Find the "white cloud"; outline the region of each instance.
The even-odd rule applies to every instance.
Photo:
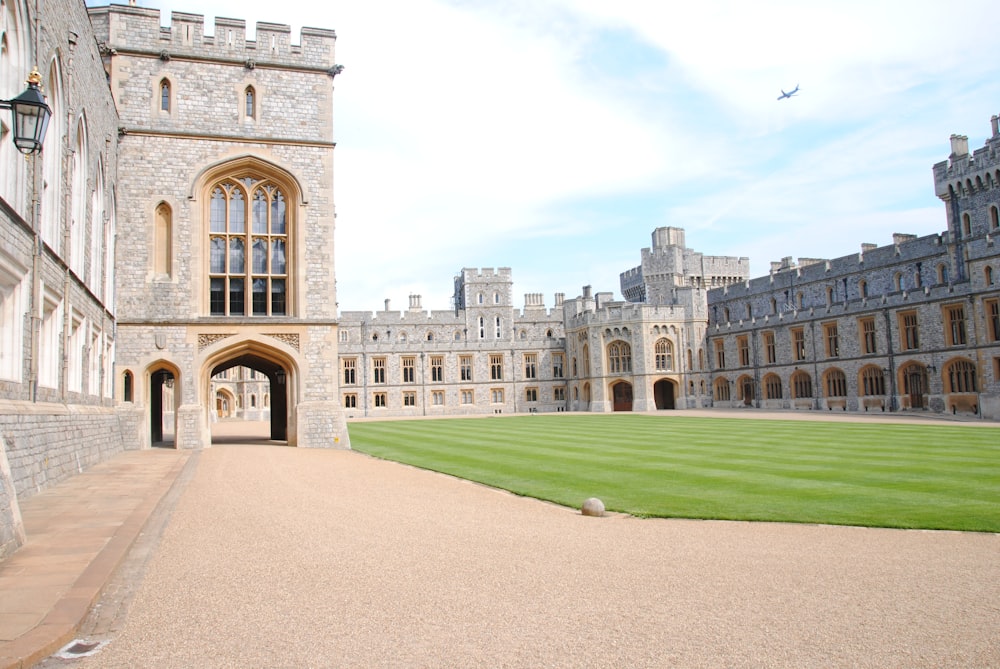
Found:
[[[576,292],[583,283],[617,291],[617,273],[634,265],[654,226],[686,226],[688,244],[707,254],[750,255],[755,274],[781,256],[836,256],[856,250],[861,242],[889,243],[892,231],[926,234],[945,228],[943,214],[933,197],[930,166],[948,154],[947,137],[952,132],[968,134],[973,148],[995,110],[982,106],[1000,97],[991,20],[996,8],[983,0],[930,3],[849,0],[833,3],[708,1],[693,3],[660,3],[647,0],[388,0],[378,3],[351,1],[319,6],[312,3],[210,2],[199,8],[174,0],[169,7],[262,21],[332,28],[338,32],[338,60],[347,68],[335,81],[338,300],[345,309],[379,309],[385,296],[401,309],[409,292],[423,294],[425,308],[448,308],[452,276],[464,266],[512,266],[516,293]],[[778,90],[801,84],[798,97],[777,103]]]

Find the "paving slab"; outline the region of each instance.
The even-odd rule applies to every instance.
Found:
[[[0,564],[0,669],[20,669],[32,666],[72,640],[81,622],[138,537],[150,515],[170,488],[190,457],[190,452],[167,449],[152,449],[122,453],[63,482],[28,498],[20,503],[27,541],[20,549]]]

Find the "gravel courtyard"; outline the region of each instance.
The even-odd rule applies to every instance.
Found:
[[[230,444],[203,450],[139,585],[122,629],[100,653],[73,666],[95,667],[1000,667],[1000,539],[999,535],[757,523],[583,517],[579,512],[351,452]]]

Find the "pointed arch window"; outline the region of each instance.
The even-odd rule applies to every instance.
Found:
[[[289,253],[288,248],[289,212],[283,189],[271,180],[247,176],[240,179],[222,179],[209,188],[209,236],[210,314],[215,315],[238,316],[284,316],[288,310]]]
[[[168,204],[161,202],[157,207],[155,212],[154,265],[154,275],[170,277],[172,270],[172,210]]]
[[[655,344],[655,363],[657,371],[666,371],[673,369],[673,346],[669,339],[659,339]],[[688,354],[690,357],[691,353],[689,348]]]
[[[160,105],[160,110],[164,112],[170,112],[171,108],[171,86],[168,79],[165,78],[160,81],[159,89]]]
[[[608,345],[608,358],[609,372],[614,374],[631,372],[631,349],[628,343],[621,341],[616,341]]]
[[[247,86],[244,93],[245,109],[245,116],[252,119],[256,119],[256,93],[253,86]]]

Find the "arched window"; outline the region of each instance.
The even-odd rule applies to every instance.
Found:
[[[811,398],[813,394],[811,379],[810,375],[806,372],[799,370],[792,375],[791,380],[791,385],[793,398]]]
[[[949,280],[948,268],[946,264],[942,263],[937,266],[938,283],[942,285],[947,284]]]
[[[998,206],[994,205],[990,207],[989,214],[990,218],[991,228],[993,230],[1000,228],[1000,212],[997,207]]]
[[[289,265],[289,228],[293,224],[283,188],[266,177],[244,176],[240,179],[224,178],[213,183],[209,188],[209,240],[210,310],[212,315],[253,316],[284,316],[289,310],[288,289]]]
[[[123,375],[123,402],[133,402],[133,375],[131,372],[126,370]]]
[[[714,399],[720,401],[730,401],[730,384],[728,380],[724,378],[717,378],[714,382],[713,386],[714,390]]]
[[[621,341],[615,341],[608,345],[608,369],[609,373],[616,374],[627,373],[631,371],[631,349],[628,343]]]
[[[102,276],[104,256],[105,227],[105,207],[104,174],[103,160],[99,160],[97,166],[91,198],[90,221],[90,268],[88,274],[88,284],[96,295],[101,295],[103,285]]]
[[[58,253],[61,248],[61,225],[63,205],[61,184],[63,171],[61,142],[66,131],[64,126],[65,118],[59,62],[54,60],[51,65],[46,83],[47,102],[52,110],[46,140],[47,150],[42,151],[43,161],[42,203],[41,210],[43,240]]]
[[[11,99],[22,93],[24,80],[29,68],[28,27],[22,14],[25,3],[0,1],[0,99]],[[26,209],[26,186],[28,182],[27,162],[21,157],[11,137],[12,115],[4,111],[0,116],[0,180],[0,196],[26,219],[30,218]],[[61,139],[57,134],[55,142],[49,141],[47,145],[57,144]]]
[[[170,277],[172,270],[172,210],[168,204],[162,202],[156,207],[155,216],[153,271],[155,275]]]
[[[846,377],[843,371],[836,368],[827,371],[825,375],[826,397],[847,397],[847,392]]]
[[[478,320],[479,332],[479,339],[485,339],[485,321],[484,317],[480,316]]]
[[[986,286],[994,286],[994,274],[992,266],[986,266],[984,270],[984,278]]]
[[[893,279],[894,287],[895,291],[900,291],[904,289],[902,281],[902,275],[900,272],[896,272]]]
[[[968,213],[964,213],[962,217],[962,229],[964,237],[971,236],[971,218]]]
[[[860,376],[861,384],[862,396],[878,396],[885,395],[885,377],[881,368],[869,366],[862,369]]]
[[[170,82],[165,78],[161,80],[159,88],[160,110],[164,112],[169,112],[171,108],[171,89]]]
[[[245,116],[252,119],[256,119],[256,98],[254,86],[247,86],[244,93],[245,103]]]
[[[766,399],[782,399],[782,387],[780,377],[773,373],[765,376],[763,382]]]
[[[661,371],[667,371],[673,369],[673,346],[670,340],[664,338],[656,341],[655,346],[655,362],[656,370]]]
[[[501,317],[497,316],[495,319],[495,338],[498,339],[502,338],[502,324]]]
[[[960,359],[953,362],[948,365],[945,372],[948,383],[948,393],[970,393],[977,392],[976,367],[972,362],[964,359]]]
[[[859,295],[863,298],[868,298],[868,283],[864,280],[860,280],[858,285],[859,287]]]
[[[88,196],[87,189],[88,177],[87,154],[87,141],[85,123],[85,117],[79,116],[76,137],[72,159],[71,206],[69,264],[78,277],[83,277],[85,268],[85,245],[87,221],[86,216]]]

